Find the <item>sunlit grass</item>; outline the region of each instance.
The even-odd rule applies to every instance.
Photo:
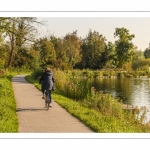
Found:
[[[6,133],[18,132],[18,120],[16,112],[16,102],[14,96],[13,90],[12,89],[11,76],[8,77],[0,78],[0,131],[1,133],[8,132]]]
[[[0,71],[3,72],[0,75],[0,133],[17,133],[18,131],[18,126],[19,126],[17,113],[16,112],[16,101],[14,96],[14,92],[12,86],[12,77],[19,74],[28,74],[32,73],[28,70],[22,69],[14,69],[13,68],[9,69]]]

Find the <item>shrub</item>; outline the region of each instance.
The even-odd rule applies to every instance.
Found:
[[[117,101],[117,99],[114,99],[113,96],[112,96],[108,94],[103,94],[103,92],[101,91],[96,91],[94,87],[92,87],[91,90],[91,92],[87,99],[86,103],[90,106],[89,107],[93,108],[100,111],[103,114],[107,116],[112,116],[120,118],[122,117],[122,104]]]
[[[119,78],[124,78],[125,77],[123,72],[119,72],[117,76]]]
[[[32,72],[31,76],[35,79],[39,79],[41,76],[43,72],[41,69],[36,69]]]

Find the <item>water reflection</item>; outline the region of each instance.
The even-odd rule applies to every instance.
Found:
[[[93,87],[92,86],[96,88],[96,90],[101,90],[105,93],[108,93],[112,95],[116,98],[121,98],[123,103],[135,106],[146,106],[149,111],[150,111],[150,78],[126,78],[122,79],[112,78],[101,78],[99,79],[88,79],[88,82],[91,87]],[[150,119],[150,112],[148,112],[148,119]]]

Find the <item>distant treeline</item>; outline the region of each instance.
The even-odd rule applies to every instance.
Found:
[[[33,17],[0,17],[0,68],[3,69],[12,67],[17,68],[24,68],[31,69],[44,67],[49,66],[53,68],[58,68],[63,70],[70,69],[91,69],[93,70],[109,68],[109,69],[120,68],[124,70],[137,69],[146,69],[150,66],[150,62],[148,58],[150,58],[150,49],[148,48],[143,51],[137,49],[137,47],[131,42],[135,36],[134,34],[130,34],[128,30],[124,27],[120,28],[115,28],[114,34],[114,38],[117,40],[113,43],[107,40],[103,35],[98,32],[90,30],[89,31],[85,38],[82,38],[77,35],[77,31],[73,31],[72,33],[68,33],[63,37],[57,37],[52,34],[46,37],[41,37],[37,39],[38,32],[36,26],[37,25],[43,25],[43,23],[37,21],[37,18]]]

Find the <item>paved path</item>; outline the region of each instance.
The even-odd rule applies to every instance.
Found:
[[[46,112],[44,100],[42,98],[42,94],[34,85],[27,82],[24,78],[25,75],[20,75],[13,77],[12,82],[12,83],[16,100],[17,108],[17,113],[19,121],[19,132],[22,133],[92,133],[93,131],[86,126],[81,122],[70,114],[63,108],[55,102],[54,101],[52,102],[53,106],[47,111]]]

